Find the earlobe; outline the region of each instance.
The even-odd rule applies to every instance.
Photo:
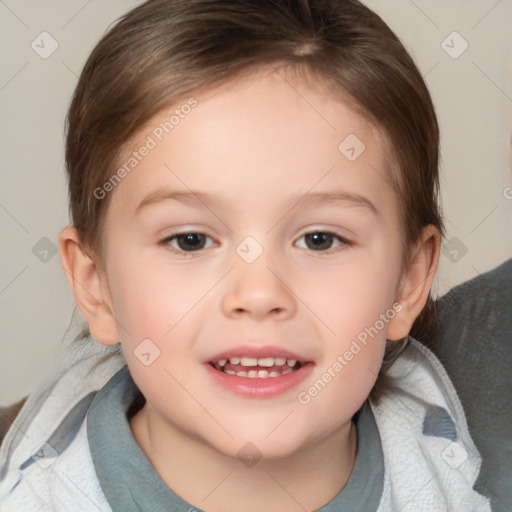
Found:
[[[396,302],[400,303],[401,309],[389,323],[386,335],[386,339],[397,341],[406,337],[409,333],[415,320],[427,302],[433,279],[438,266],[441,238],[439,231],[436,227],[430,225],[424,228],[422,236],[413,251],[411,260],[404,272],[397,294]]]
[[[120,340],[106,280],[95,262],[87,254],[82,245],[76,229],[69,225],[61,231],[59,238],[59,254],[64,272],[78,307],[88,324],[92,337],[100,343],[107,345],[117,344]]]

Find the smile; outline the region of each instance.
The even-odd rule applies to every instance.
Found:
[[[247,357],[231,357],[229,358],[222,358],[214,362],[210,362],[210,365],[217,370],[226,374],[240,377],[257,378],[262,379],[279,377],[293,372],[299,370],[303,364],[295,359],[288,359],[284,357],[263,357],[259,358]]]
[[[203,366],[207,371],[214,386],[234,394],[248,398],[270,398],[285,394],[297,387],[312,374],[315,363],[302,356],[281,348],[267,345],[258,347],[241,346],[236,349],[220,353],[205,361]]]

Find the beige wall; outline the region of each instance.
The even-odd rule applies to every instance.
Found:
[[[70,321],[74,303],[60,266],[58,255],[53,254],[60,229],[68,223],[66,187],[63,163],[63,127],[65,111],[85,59],[101,35],[115,18],[138,2],[117,0],[106,2],[63,0],[6,0],[0,3],[1,68],[0,73],[0,177],[0,231],[2,235],[0,270],[0,404],[6,404],[27,394],[48,369],[61,349],[60,342]],[[512,0],[478,0],[373,0],[365,2],[389,23],[413,54],[433,94],[442,130],[442,192],[448,232],[448,243],[435,286],[436,293],[443,293],[452,286],[494,267],[512,256],[512,190],[510,148],[512,119],[511,48]],[[39,53],[50,52],[53,43],[58,48],[44,60],[31,46],[32,42]],[[47,36],[37,37],[45,30],[56,43]],[[462,37],[450,36],[456,30]],[[455,59],[465,45],[467,50]]]

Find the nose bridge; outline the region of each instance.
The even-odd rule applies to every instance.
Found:
[[[273,257],[270,249],[265,248],[252,237],[247,237],[237,246],[233,261],[234,267],[228,279],[228,285],[223,298],[223,309],[225,314],[229,316],[237,316],[244,314],[260,319],[268,315],[276,315],[283,319],[292,316],[295,312],[296,307],[294,295],[285,284],[286,276],[282,274],[283,265],[277,263],[278,258]]]

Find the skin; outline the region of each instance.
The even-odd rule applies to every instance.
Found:
[[[105,226],[106,256],[102,262],[84,250],[73,227],[64,228],[60,237],[60,258],[79,307],[98,343],[121,345],[134,380],[146,398],[146,404],[130,421],[133,435],[163,480],[180,496],[198,508],[214,512],[239,510],[240,499],[246,511],[281,511],[314,510],[329,502],[345,485],[353,467],[357,449],[357,435],[351,418],[364,402],[375,382],[384,352],[385,339],[402,340],[425,304],[439,257],[439,235],[433,226],[426,227],[408,268],[402,268],[402,230],[398,197],[385,179],[388,172],[386,145],[378,129],[349,108],[350,104],[328,94],[314,79],[303,80],[290,72],[266,70],[195,96],[199,104],[113,190]],[[243,344],[258,346],[268,344],[294,351],[315,364],[312,374],[296,388],[273,398],[240,397],[215,385],[202,364],[210,357]],[[347,349],[360,332],[371,326],[398,301],[402,309],[307,406],[298,402],[296,394],[309,388]],[[135,209],[146,198],[161,188],[177,191],[208,193],[216,199],[208,206],[166,199]],[[298,207],[296,202],[307,193],[344,191],[368,198],[378,212],[354,200],[321,201]],[[175,237],[162,246],[159,241],[183,231],[207,234],[205,248],[187,252]],[[366,150],[352,163],[337,148],[350,133],[365,143]],[[246,263],[235,250],[248,235],[254,238],[264,251],[253,263]],[[145,338],[159,348],[161,355],[145,367],[133,352]],[[263,457],[249,469],[237,458],[237,452],[250,441]],[[175,107],[154,117],[133,139],[133,151]],[[315,233],[335,232],[326,251],[303,235]]]

